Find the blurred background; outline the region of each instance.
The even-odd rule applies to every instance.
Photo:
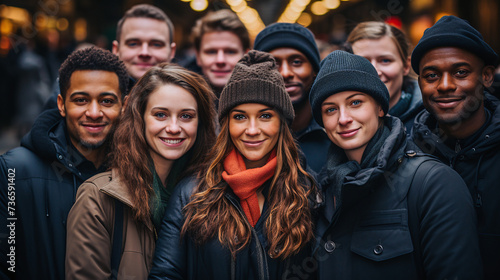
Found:
[[[129,0],[2,0],[0,7],[0,154],[19,144],[20,137],[30,129],[30,123],[39,113],[46,100],[50,95],[54,86],[60,64],[75,48],[89,43],[110,50],[112,42],[115,38],[116,24],[126,10],[136,4],[147,3],[162,8],[175,24],[175,34],[174,41],[178,44],[176,59],[178,63],[194,54],[190,38],[191,29],[196,20],[211,10],[228,8],[236,12],[249,30],[252,39],[267,25],[274,22],[296,22],[309,28],[316,36],[323,57],[343,43],[349,33],[357,23],[364,21],[385,21],[404,30],[415,46],[425,29],[431,26],[443,15],[455,15],[467,20],[482,33],[485,39],[496,52],[500,54],[500,1],[496,0],[297,0],[151,0],[147,1]]]

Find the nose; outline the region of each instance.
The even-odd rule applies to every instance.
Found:
[[[177,118],[172,118],[168,123],[165,128],[166,132],[170,134],[178,134],[181,132],[181,128],[177,120]]]
[[[339,124],[343,126],[347,125],[352,122],[352,118],[350,114],[349,110],[348,110],[341,108],[339,110],[339,121],[338,119]]]
[[[149,57],[150,55],[149,48],[149,44],[147,42],[143,42],[141,46],[141,47],[139,55],[141,56],[145,56]]]
[[[450,91],[454,91],[456,88],[456,86],[451,75],[448,73],[443,73],[441,79],[439,80],[438,87],[438,91],[443,92]]]
[[[95,120],[102,117],[103,115],[101,108],[97,100],[94,101],[90,102],[89,106],[86,111],[86,117]]]
[[[256,120],[252,119],[253,120],[250,120],[247,127],[245,131],[245,134],[249,136],[256,136],[260,134],[261,132],[260,128],[259,128],[257,123]]]
[[[216,63],[220,64],[224,64],[226,61],[225,62],[225,57],[224,50],[218,50],[217,52],[216,59]]]
[[[376,70],[379,77],[379,79],[382,75],[382,71],[381,71],[377,62],[374,58],[373,60],[370,61],[372,65],[373,65]]]
[[[289,64],[285,61],[283,61],[280,66],[279,69],[280,73],[282,76],[284,80],[286,80],[293,77],[293,72],[291,69]]]

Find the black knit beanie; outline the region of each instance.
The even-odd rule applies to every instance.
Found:
[[[381,106],[386,115],[389,108],[389,94],[386,86],[379,78],[376,70],[368,60],[360,56],[343,51],[338,50],[329,54],[321,63],[319,72],[310,92],[310,101],[313,115],[317,123],[324,127],[321,112],[321,106],[325,99],[334,94],[345,91],[358,91],[372,96]]]
[[[222,91],[219,101],[219,123],[227,115],[232,108],[241,104],[250,103],[257,103],[266,105],[278,110],[286,119],[290,125],[294,118],[294,111],[288,94],[285,87],[283,79],[276,66],[275,60],[269,53],[253,50],[245,55],[236,65],[228,82]]]
[[[457,47],[468,51],[478,56],[484,61],[486,65],[492,65],[496,67],[498,64],[498,56],[495,52],[483,39],[482,35],[466,21],[454,16],[444,16],[431,27],[426,29],[422,37],[412,52],[411,63],[413,69],[418,75],[420,62],[423,56],[432,49],[440,47]]]
[[[254,49],[260,51],[269,52],[278,48],[289,47],[297,50],[304,54],[312,65],[316,74],[319,70],[320,57],[319,52],[313,33],[308,29],[298,24],[286,23],[275,23],[268,26],[258,34],[254,42]]]

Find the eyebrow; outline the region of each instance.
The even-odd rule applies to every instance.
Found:
[[[347,97],[346,100],[348,100],[358,95],[364,95],[364,93],[358,92],[355,93]],[[337,103],[332,102],[325,102],[321,105],[323,106],[328,105],[333,105]]]
[[[451,65],[453,66],[451,67],[456,68],[464,66],[471,67],[471,65],[469,63],[465,62],[458,62]],[[429,65],[431,66],[427,66],[422,69],[422,72],[428,70],[432,70],[437,71],[438,69],[438,67],[433,65]]]
[[[231,112],[235,112],[246,113],[246,111],[242,110],[234,109],[232,110],[231,111]],[[270,107],[267,108],[259,110],[259,112],[261,112],[269,110],[274,110]]]
[[[171,111],[168,108],[164,107],[154,107],[150,110],[158,110]],[[186,109],[181,109],[181,111],[192,111],[196,112],[196,110],[191,108],[184,108]]]
[[[118,98],[118,95],[116,93],[110,92],[103,92],[99,94],[99,97],[106,96],[112,96]],[[83,95],[89,97],[90,95],[90,94],[86,92],[82,92],[81,91],[77,92],[73,92],[70,96],[70,98],[71,98],[76,95]]]

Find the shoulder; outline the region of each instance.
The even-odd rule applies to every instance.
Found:
[[[109,204],[112,199],[110,196],[102,192],[101,189],[112,181],[111,171],[100,173],[92,177],[87,180],[79,187],[77,192],[75,206],[72,208],[78,208],[78,207],[86,204],[99,205]]]

